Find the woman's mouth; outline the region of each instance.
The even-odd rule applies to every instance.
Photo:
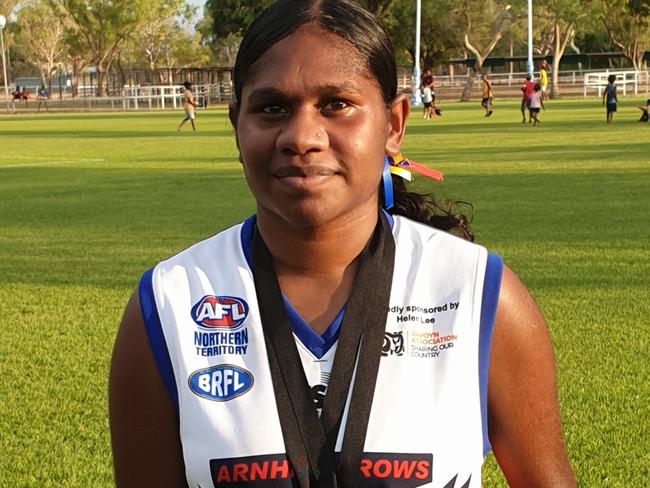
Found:
[[[336,170],[330,167],[321,165],[310,165],[305,167],[287,166],[281,167],[274,172],[274,176],[279,179],[281,183],[293,189],[304,190],[317,187],[326,183],[337,174]]]

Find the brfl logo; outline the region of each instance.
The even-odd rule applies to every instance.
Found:
[[[223,364],[195,371],[189,378],[189,386],[193,393],[201,397],[209,400],[222,402],[234,399],[248,392],[252,388],[254,381],[253,376],[249,371],[233,365]]]
[[[194,305],[191,311],[192,318],[201,328],[209,330],[221,329],[228,330],[234,330],[239,328],[245,320],[248,314],[249,309],[247,304],[243,299],[229,296],[223,296],[207,295]]]

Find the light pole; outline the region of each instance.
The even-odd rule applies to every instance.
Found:
[[[0,48],[2,51],[2,58],[4,87],[6,103],[6,110],[9,114],[9,95],[7,81],[7,75],[5,55],[5,51],[3,37],[3,31],[6,24],[6,18],[2,15],[0,15]]]
[[[421,95],[419,90],[420,84],[420,47],[421,25],[421,0],[416,0],[416,24],[415,43],[414,68],[412,78],[412,86],[413,94],[411,98],[411,105],[418,107],[422,105]]]
[[[533,17],[532,0],[528,0],[528,53],[527,68],[527,72],[532,78],[534,73],[533,54],[533,26],[532,28]]]

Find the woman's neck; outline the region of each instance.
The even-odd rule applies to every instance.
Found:
[[[258,228],[273,258],[275,271],[281,290],[292,305],[317,333],[322,334],[349,299],[357,269],[357,259],[371,236],[377,223],[378,210],[376,206],[373,211],[359,212],[318,227],[296,227],[275,215],[271,215],[258,208]]]
[[[318,274],[327,274],[350,265],[362,251],[374,231],[378,217],[378,207],[371,211],[359,211],[316,227],[308,226],[303,227],[294,225],[275,214],[259,207],[257,218],[258,228],[273,258],[277,274],[285,270],[293,273]]]

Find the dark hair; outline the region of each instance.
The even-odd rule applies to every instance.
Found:
[[[470,241],[474,241],[474,235],[470,227],[473,206],[469,202],[448,200],[444,204],[429,194],[421,194],[407,191],[404,179],[396,175],[392,175],[394,195],[394,207],[388,211],[392,214],[402,215],[411,219],[451,233]]]
[[[267,8],[254,20],[243,37],[238,53],[234,69],[234,87],[237,101],[241,101],[242,90],[250,67],[263,53],[276,43],[295,32],[304,25],[314,22],[326,31],[330,32],[349,42],[367,64],[367,68],[377,82],[386,103],[391,102],[397,94],[397,77],[394,51],[387,34],[372,15],[357,4],[349,0],[280,0]]]
[[[183,81],[183,86],[187,89],[188,89],[192,86],[190,82],[189,81],[185,81],[184,83]]]
[[[611,75],[608,76],[608,82],[610,83],[614,83],[616,80],[616,75],[611,74]]]
[[[534,88],[535,91],[537,91],[541,90],[541,87],[540,83],[535,83]]]
[[[351,0],[279,0],[262,11],[249,27],[242,40],[236,59],[233,76],[236,101],[241,102],[243,88],[252,65],[272,46],[311,22],[350,43],[356,50],[360,59],[365,62],[367,71],[376,82],[384,101],[388,106],[397,95],[397,71],[394,51],[388,35],[373,15]],[[449,204],[447,209],[436,202],[432,196],[418,194],[406,191],[404,180],[399,177],[393,176],[395,206],[389,211],[447,231],[451,231],[473,241],[466,216],[451,213],[456,204]]]

